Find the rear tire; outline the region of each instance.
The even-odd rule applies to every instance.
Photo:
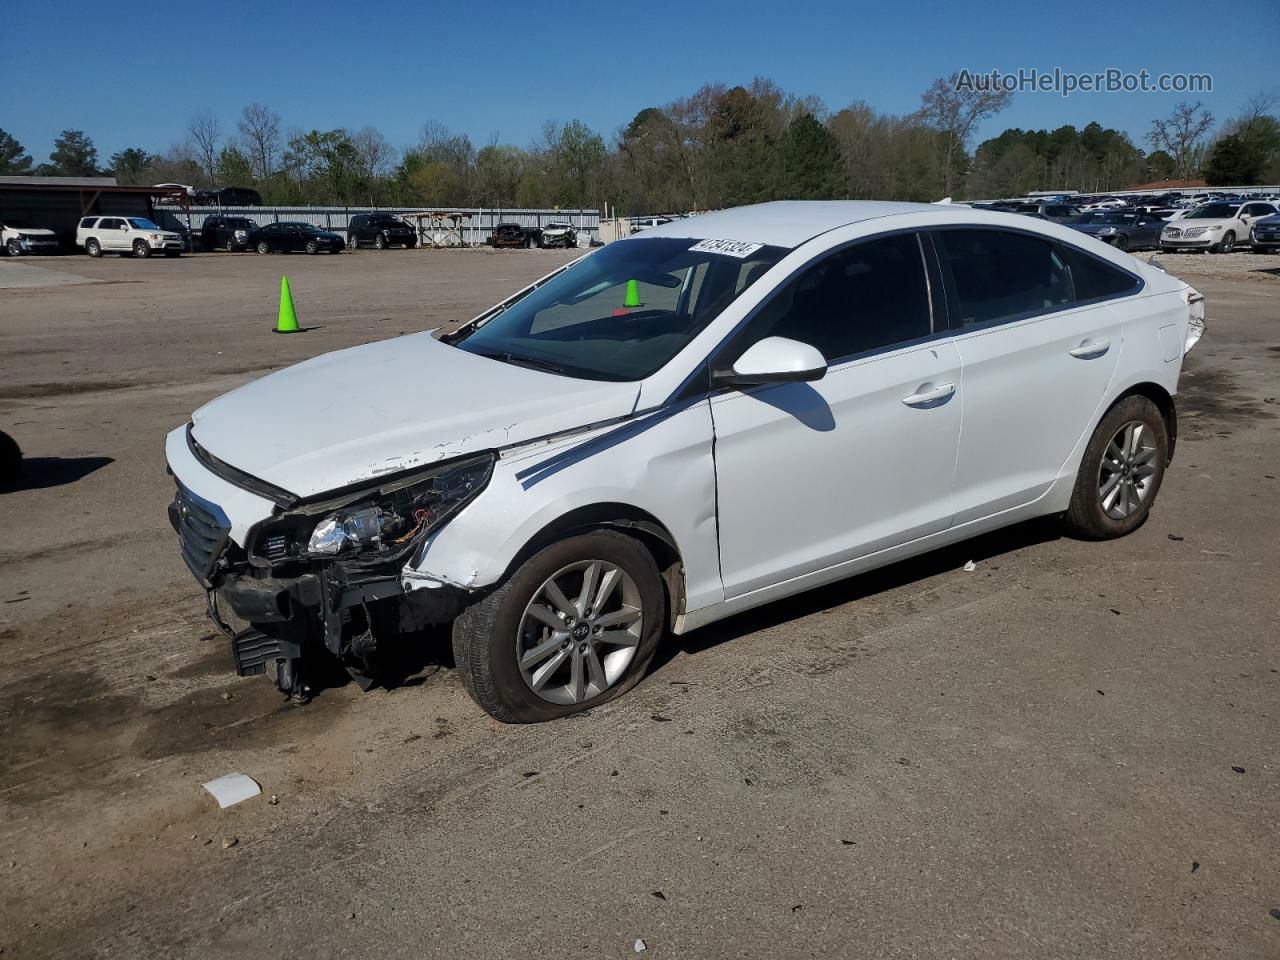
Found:
[[[91,257],[98,258],[102,256],[102,250],[99,241],[93,238],[86,240],[85,247],[86,253]]]
[[[637,540],[609,530],[599,530],[565,539],[538,552],[482,600],[464,610],[453,625],[453,646],[458,670],[466,691],[488,714],[505,723],[529,723],[556,719],[606,703],[633,688],[646,673],[666,625],[666,597],[661,577],[651,554]],[[521,630],[539,626],[525,614],[551,578],[558,581],[565,568],[597,562],[624,575],[601,609],[619,600],[633,587],[638,604],[627,609],[640,611],[633,657],[624,663],[618,676],[592,695],[594,680],[586,680],[580,700],[556,703],[535,691],[521,670],[519,659],[522,644],[526,658],[534,641],[521,636]],[[632,646],[612,647],[609,642],[577,637],[566,625],[565,640],[559,650],[534,663],[552,667],[561,664],[544,682],[545,694],[562,688],[552,681],[571,668],[576,643],[584,651],[590,646],[595,664],[607,673],[612,658]],[[590,616],[613,616],[586,608],[576,626],[580,629]],[[591,673],[585,655],[579,669]]]
[[[386,237],[380,233],[375,238],[374,245],[377,250],[384,250],[387,245]]]
[[[1118,235],[1113,244],[1116,249],[1127,253],[1129,246],[1128,238],[1123,235]]]
[[[308,241],[305,246],[306,253],[310,255],[316,255],[319,251],[318,244],[314,241]]]
[[[1088,443],[1078,471],[1070,505],[1064,517],[1069,530],[1080,539],[1103,540],[1124,536],[1136,529],[1146,520],[1160,488],[1167,463],[1169,440],[1164,417],[1152,401],[1143,396],[1131,395],[1120,400],[1104,415]]]

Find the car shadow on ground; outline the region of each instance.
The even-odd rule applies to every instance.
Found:
[[[0,493],[9,493],[24,490],[44,489],[77,482],[92,473],[114,462],[114,458],[101,456],[67,458],[59,457],[32,457],[23,459],[21,473],[17,478],[6,483],[0,483]]]
[[[870,596],[915,583],[961,567],[968,561],[982,562],[1027,547],[1060,539],[1064,536],[1062,522],[1054,516],[1034,519],[898,562],[741,613],[682,636],[668,636],[659,648],[652,669],[656,670],[680,654],[693,655],[746,635]]]

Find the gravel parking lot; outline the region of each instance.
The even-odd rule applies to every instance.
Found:
[[[1280,553],[1280,256],[1157,255],[1208,297],[1208,333],[1185,367],[1178,450],[1150,522],[1125,540],[1097,544],[1061,539],[1053,522],[1027,524],[670,639],[651,674],[633,693],[587,716],[536,727],[499,726],[472,704],[448,667],[443,636],[395,690],[328,689],[307,707],[287,708],[265,678],[236,679],[225,640],[213,635],[164,513],[173,487],[163,468],[162,437],[201,403],[265,372],[328,350],[456,323],[575,254],[540,251],[369,251],[328,257],[211,254],[143,261],[74,257],[0,262],[0,423],[31,457],[29,483],[0,497],[0,938],[3,957],[632,957],[639,939],[651,957],[1280,957],[1280,614],[1276,590]],[[221,812],[198,784],[234,770],[258,779],[264,795]],[[280,273],[288,271],[304,334],[272,335]],[[325,411],[274,409],[280,428]]]

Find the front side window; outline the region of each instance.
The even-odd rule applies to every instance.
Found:
[[[784,248],[744,244],[736,249],[737,256],[711,249],[699,249],[699,240],[683,238],[639,238],[613,243],[569,268],[454,341],[460,349],[510,363],[588,379],[630,381],[647,378],[667,363],[744,291],[788,252]]]
[[[781,336],[817,347],[829,364],[852,356],[917,340],[931,334],[931,320],[924,263],[918,237],[913,232],[866,240],[831,253],[806,268],[782,285],[750,322],[740,342],[744,348],[766,337]]]
[[[966,327],[1042,313],[1064,306],[1070,301],[1070,279],[1066,267],[1050,241],[1024,234],[986,229],[938,230],[933,234],[944,272],[949,275],[954,310],[953,326]]]
[[[105,218],[100,221],[99,229],[104,230],[120,230],[124,228],[123,220],[116,218]]]

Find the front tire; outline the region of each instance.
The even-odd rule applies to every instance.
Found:
[[[1227,231],[1220,242],[1212,248],[1212,252],[1224,254],[1233,252],[1235,241],[1235,235],[1233,231]]]
[[[1126,236],[1122,235],[1118,235],[1115,239],[1113,244],[1116,249],[1127,253],[1129,246],[1129,242]]]
[[[467,693],[488,713],[502,722],[529,723],[560,718],[607,702],[630,690],[643,676],[654,655],[666,623],[666,595],[660,574],[650,553],[638,541],[613,531],[599,530],[566,539],[540,550],[484,599],[464,610],[453,625],[453,645],[458,670]]]
[[[132,252],[135,257],[143,259],[150,257],[152,252],[150,246],[143,240],[134,241]]]
[[[319,245],[314,241],[308,241],[305,246],[306,253],[310,255],[316,255],[319,251]]]
[[[10,239],[6,245],[6,249],[9,256],[14,257],[18,257],[22,255],[22,251],[21,246],[17,239]]]
[[[1152,401],[1143,396],[1131,395],[1117,402],[1102,418],[1087,446],[1079,468],[1071,501],[1065,517],[1069,529],[1081,539],[1100,540],[1116,538],[1132,532],[1146,520],[1161,485],[1168,457],[1168,432],[1164,417]]]
[[[387,246],[387,242],[385,236],[380,233],[375,238],[374,245],[377,250],[384,250]]]
[[[269,243],[266,241],[259,241],[256,246],[256,250],[258,254],[263,255],[269,254],[271,250]]]

